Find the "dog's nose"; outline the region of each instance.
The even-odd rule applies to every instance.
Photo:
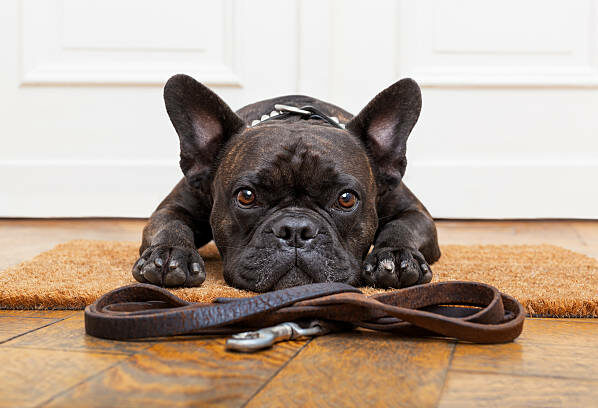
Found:
[[[281,240],[286,242],[288,246],[300,247],[315,237],[318,232],[318,226],[312,221],[305,217],[285,217],[278,220],[272,225],[272,229],[275,236]]]

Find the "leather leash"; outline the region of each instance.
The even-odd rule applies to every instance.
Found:
[[[184,301],[162,288],[146,284],[135,284],[119,288],[104,295],[85,309],[85,327],[88,334],[98,337],[117,340],[197,334],[223,334],[238,333],[253,329],[259,330],[238,334],[228,341],[227,348],[243,351],[252,351],[272,345],[276,341],[360,327],[373,330],[420,336],[439,336],[477,343],[501,343],[511,341],[521,334],[526,311],[518,301],[493,287],[482,283],[453,281],[420,285],[367,297],[354,287],[340,283],[319,283],[295,287],[262,294],[248,298],[221,298],[212,303],[192,303]]]

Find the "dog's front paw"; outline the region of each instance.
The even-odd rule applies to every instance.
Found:
[[[161,286],[173,287],[177,286],[194,287],[199,286],[204,282],[206,275],[204,262],[196,249],[184,247],[174,247],[166,245],[156,245],[148,247],[134,265],[132,271],[133,277],[138,281],[142,283],[150,283]]]
[[[367,257],[364,263],[362,274],[362,279],[366,285],[382,288],[401,288],[430,282],[432,278],[432,272],[423,255],[417,249],[405,247],[397,248],[387,248],[375,248]]]

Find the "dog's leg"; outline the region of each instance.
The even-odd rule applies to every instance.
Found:
[[[379,214],[381,222],[376,236],[373,251],[366,257],[362,274],[364,283],[371,286],[400,288],[428,282],[432,279],[432,272],[429,265],[436,261],[440,256],[440,250],[438,246],[436,227],[432,218],[425,208],[407,188],[403,183],[386,198]]]
[[[196,248],[212,240],[212,232],[209,222],[211,210],[211,185],[213,174],[214,162],[222,146],[233,135],[245,129],[245,124],[221,99],[205,86],[186,75],[176,75],[169,79],[164,89],[164,98],[167,111],[179,137],[181,152],[180,166],[185,176],[154,212],[144,230],[139,260],[133,266],[133,275],[136,280],[163,286],[200,286],[205,279],[205,266]]]
[[[206,276],[204,262],[197,251],[198,247],[212,240],[212,233],[207,219],[209,212],[209,208],[199,205],[197,198],[190,193],[183,180],[162,203],[152,215],[144,229],[142,244],[140,248],[140,257],[134,265],[132,272],[135,279],[143,283],[150,283],[162,286],[184,286],[188,287],[199,286],[204,282]]]

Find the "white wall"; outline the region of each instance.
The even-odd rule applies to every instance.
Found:
[[[423,87],[424,109],[408,146],[407,182],[436,217],[475,218],[514,218],[553,217],[598,218],[598,46],[598,2],[593,0],[484,1],[466,0],[373,1],[309,0],[280,2],[275,0],[177,1],[6,0],[0,6],[0,216],[147,216],[178,179],[178,141],[162,106],[161,87],[171,74],[183,72],[193,75],[219,93],[234,109],[263,98],[289,93],[305,93],[334,102],[356,113],[379,91],[405,75],[415,78]]]

